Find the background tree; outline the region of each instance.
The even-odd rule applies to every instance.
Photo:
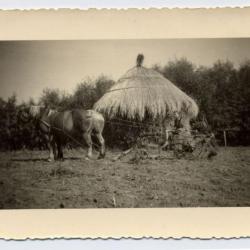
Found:
[[[238,78],[238,82],[239,82],[237,90],[238,91],[236,94],[238,98],[236,103],[235,104],[238,108],[238,112],[236,118],[238,122],[239,120],[239,125],[241,133],[240,134],[241,141],[242,141],[244,145],[249,145],[250,139],[250,132],[249,134],[250,128],[250,61],[247,61],[242,64],[241,65],[237,73]]]
[[[58,108],[56,107],[60,106],[61,99],[61,95],[62,95],[59,89],[51,89],[47,88],[45,89],[44,89],[40,98],[40,99],[39,103],[46,106],[53,108]]]
[[[200,110],[198,119],[206,119],[219,140],[223,138],[221,130],[229,128],[228,135],[229,145],[250,145],[250,61],[245,61],[237,68],[229,61],[217,61],[211,67],[197,66],[190,62],[184,58],[168,62],[165,66],[154,65],[153,68],[161,73],[168,79],[197,101]],[[0,110],[1,114],[0,121],[0,148],[3,150],[16,150],[24,147],[32,149],[44,147],[39,135],[32,122],[22,123],[18,118],[18,112],[24,107],[32,105],[40,104],[60,110],[76,108],[91,109],[96,101],[107,92],[110,87],[114,84],[114,81],[106,76],[102,75],[95,79],[87,78],[78,84],[72,94],[63,92],[58,89],[53,89],[47,88],[42,91],[41,96],[37,102],[31,98],[26,102],[19,104],[17,102],[17,96],[14,94],[6,100],[0,98]],[[114,146],[114,139],[116,138],[117,143],[122,140],[124,130],[127,134],[125,126],[117,128],[121,136],[113,131],[107,122],[105,129],[105,138],[107,142]]]

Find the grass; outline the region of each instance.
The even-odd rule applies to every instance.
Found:
[[[0,153],[0,208],[4,209],[31,208],[96,208],[119,207],[203,207],[226,206],[250,206],[250,147],[239,147],[229,148],[220,148],[219,154],[212,160],[163,159],[159,160],[145,160],[137,164],[130,164],[127,157],[113,163],[112,158],[119,152],[109,151],[105,160],[85,160],[85,150],[65,151],[65,161],[51,163],[46,161],[47,151],[30,151],[4,152]]]

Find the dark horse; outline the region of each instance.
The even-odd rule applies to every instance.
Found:
[[[104,120],[103,116],[99,113],[93,110],[73,109],[74,110],[58,111],[54,110],[41,106],[31,106],[25,110],[21,111],[21,118],[25,121],[29,120],[29,117],[35,120],[38,128],[42,133],[46,139],[50,154],[49,155],[49,161],[53,161],[55,159],[63,159],[63,154],[62,147],[69,139],[72,140],[80,145],[85,141],[88,147],[87,158],[92,158],[92,141],[91,136],[95,135],[100,145],[100,153],[99,158],[105,158],[105,143],[102,134],[104,127]],[[57,147],[58,155],[56,149]]]

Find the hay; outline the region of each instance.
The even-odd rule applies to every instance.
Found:
[[[94,110],[105,113],[110,119],[118,115],[131,119],[136,119],[143,120],[148,113],[153,119],[158,118],[164,118],[169,115],[177,114],[190,119],[196,117],[198,113],[198,107],[194,100],[187,95],[162,75],[155,70],[146,68],[142,66],[137,61],[137,66],[127,71],[125,75],[119,79],[115,85],[94,105]]]

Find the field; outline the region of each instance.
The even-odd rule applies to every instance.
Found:
[[[17,208],[96,208],[119,207],[187,207],[236,206],[250,206],[250,147],[220,148],[217,156],[211,160],[164,159],[160,160],[145,160],[137,164],[129,163],[128,157],[114,163],[112,159],[118,152],[108,150],[105,160],[85,160],[85,150],[65,150],[65,161],[51,163],[46,161],[47,151],[32,151],[0,152],[0,208],[4,209]]]

